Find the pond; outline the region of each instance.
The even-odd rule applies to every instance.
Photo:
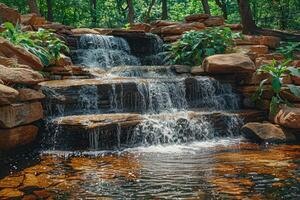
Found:
[[[21,157],[17,160],[10,160],[9,166],[5,163],[7,171],[2,170],[0,182],[0,198],[11,195],[23,196],[27,199],[37,197],[55,199],[300,199],[300,145],[260,145],[247,142],[239,138],[222,139],[190,143],[192,144],[141,147],[128,149],[118,152],[91,151],[81,152],[53,151],[40,152],[26,157]]]

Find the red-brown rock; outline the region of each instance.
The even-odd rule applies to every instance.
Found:
[[[188,22],[202,22],[209,18],[209,15],[208,14],[200,13],[201,14],[196,14],[190,15],[185,17],[185,21]]]
[[[204,21],[204,24],[209,27],[214,26],[219,26],[224,25],[224,23],[225,21],[223,17],[217,16],[212,16],[210,17]]]
[[[0,199],[19,199],[23,197],[24,195],[25,194],[17,189],[11,188],[6,188],[0,191]]]
[[[5,128],[10,128],[15,127],[21,125],[28,124],[43,118],[43,110],[42,106],[40,102],[35,102],[31,103],[22,103],[9,105],[0,107],[0,127]]]
[[[44,80],[43,76],[39,72],[28,69],[22,68],[9,68],[2,65],[0,65],[0,79],[4,81],[6,83],[15,83],[33,85],[43,81]]]
[[[298,108],[283,106],[276,115],[275,114],[274,121],[275,123],[283,126],[289,128],[296,129],[300,129],[300,108]]]
[[[15,102],[16,99],[19,94],[20,93],[16,90],[10,87],[0,84],[0,105],[5,105],[10,104],[14,102]]]
[[[256,69],[256,68],[253,62],[249,57],[242,54],[239,54],[235,53],[233,54],[221,54],[207,57],[203,62],[202,66],[204,69],[204,71],[210,73],[223,74],[234,73],[232,74],[239,73],[253,73]]]
[[[2,3],[0,3],[0,24],[6,22],[10,22],[14,24],[16,24],[21,21],[21,17],[17,10],[9,7]]]
[[[132,24],[130,27],[130,29],[135,30],[140,30],[146,32],[150,32],[151,28],[150,24],[144,23],[135,23],[137,24]]]
[[[258,36],[246,35],[241,39],[236,39],[235,41],[237,45],[264,45],[268,46],[268,47],[273,49],[279,46],[280,42],[280,38],[275,37],[271,36]]]
[[[159,20],[155,21],[151,23],[151,26],[156,27],[162,27],[166,26],[175,25],[179,24],[179,22],[168,21],[164,20]]]
[[[43,64],[42,63],[38,57],[29,52],[25,49],[19,46],[15,46],[8,41],[2,38],[0,38],[0,56],[6,57],[9,58],[13,58],[17,59],[18,63],[21,64],[30,66],[33,69],[40,70],[43,68]]]
[[[280,126],[269,123],[249,123],[245,125],[244,125],[241,130],[242,134],[247,138],[256,142],[292,142],[296,141],[296,138],[292,131],[282,128]]]
[[[0,150],[8,150],[21,146],[28,144],[32,142],[33,142],[36,137],[38,132],[38,128],[36,126],[30,125],[26,125],[28,126],[21,126],[16,128],[8,129],[0,129],[0,136],[1,134],[0,141]]]
[[[202,30],[206,28],[204,24],[199,22],[194,22],[192,23],[183,23],[175,25],[168,26],[161,28],[161,34],[164,35],[178,35],[182,34],[187,31],[196,30]]]
[[[32,89],[26,88],[21,88],[23,89],[18,89],[19,94],[18,97],[18,101],[24,102],[29,101],[37,100],[41,100],[45,98],[45,95],[42,93]]]
[[[74,35],[91,34],[99,34],[99,32],[95,30],[87,28],[75,28],[77,29],[73,29],[71,30]]]
[[[21,18],[21,24],[25,25],[29,25],[31,26],[35,25],[35,21],[37,16],[35,13],[29,13],[31,14],[22,15]]]

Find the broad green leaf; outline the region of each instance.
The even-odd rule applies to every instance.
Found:
[[[289,89],[292,93],[293,94],[298,97],[300,98],[300,87],[297,86],[292,84],[289,84],[288,87]]]
[[[272,80],[272,87],[275,93],[279,93],[281,89],[282,84],[281,83],[280,78],[276,77],[273,77]]]
[[[295,76],[300,77],[300,70],[298,68],[292,67],[288,67],[288,71],[289,70],[291,75]]]

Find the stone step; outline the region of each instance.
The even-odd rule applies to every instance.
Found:
[[[51,132],[49,137],[55,137],[55,148],[59,150],[84,150],[91,149],[104,150],[119,149],[141,145],[146,141],[150,142],[153,140],[157,142],[156,137],[164,137],[165,131],[169,130],[169,134],[175,134],[172,136],[177,142],[179,136],[181,141],[197,140],[208,137],[222,136],[232,134],[237,134],[241,126],[248,122],[260,122],[265,120],[266,113],[254,110],[245,110],[234,112],[211,112],[198,110],[194,110],[171,113],[166,113],[154,115],[141,115],[136,113],[88,115],[78,115],[56,118],[49,123]]]
[[[222,85],[213,78],[198,76],[200,77],[190,77],[172,78],[166,77],[154,78],[108,77],[100,79],[64,80],[49,81],[40,83],[41,89],[46,96],[44,103],[47,116],[87,114],[137,112],[141,113],[154,112],[165,110],[200,107],[204,107],[218,109],[237,109],[238,100],[237,95],[233,93],[229,85]]]

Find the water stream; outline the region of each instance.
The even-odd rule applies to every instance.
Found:
[[[11,188],[23,191],[25,196],[32,195],[37,196],[42,195],[56,199],[204,199],[300,199],[300,193],[300,147],[284,145],[258,145],[249,143],[239,136],[239,128],[244,123],[242,118],[231,113],[241,109],[240,97],[229,84],[223,84],[210,77],[177,76],[171,68],[166,66],[142,66],[140,58],[131,54],[130,44],[123,38],[108,36],[85,35],[80,38],[78,49],[73,52],[73,59],[76,64],[91,68],[97,68],[107,71],[91,84],[90,80],[72,81],[41,87],[47,98],[44,104],[49,133],[45,135],[43,149],[34,155],[25,154],[0,164],[3,169],[0,174],[0,189],[3,181],[19,178],[21,183]],[[158,41],[156,54],[162,55],[160,43]],[[126,117],[133,113],[137,114],[134,118]],[[68,147],[69,142],[76,150]],[[34,178],[35,182],[29,182]]]

